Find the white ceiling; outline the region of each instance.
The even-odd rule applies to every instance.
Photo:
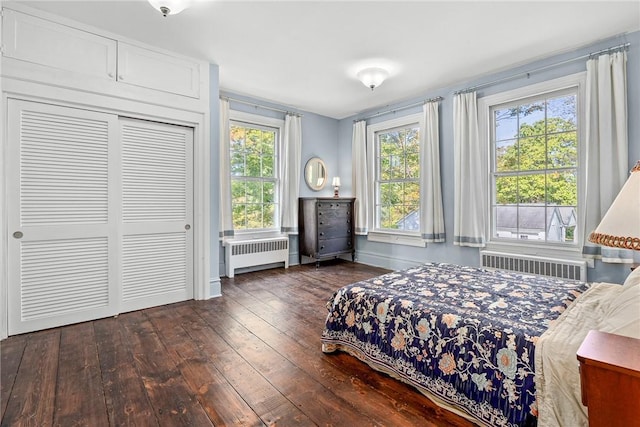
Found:
[[[640,1],[466,1],[285,1],[195,0],[191,7],[179,14],[165,18],[144,0],[128,1],[21,1],[21,3],[143,42],[220,65],[220,88],[225,91],[269,101],[339,119],[370,109],[421,96],[437,89],[463,83],[475,77],[583,46],[595,41],[640,29]],[[354,77],[359,68],[370,64],[387,66],[392,76],[372,93]]]

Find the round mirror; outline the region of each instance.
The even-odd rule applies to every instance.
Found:
[[[308,160],[305,167],[305,180],[307,184],[312,190],[317,191],[323,189],[327,182],[327,172],[325,163],[319,158],[315,157]]]

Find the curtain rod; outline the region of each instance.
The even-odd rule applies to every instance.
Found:
[[[404,106],[396,108],[378,112],[360,119],[353,120],[354,123],[376,117],[382,115],[399,111],[420,105],[426,104],[432,102],[438,102],[444,99],[441,95],[436,97],[432,98],[422,101],[414,103]]]
[[[227,96],[220,96],[220,98],[225,100],[243,104],[256,107],[257,108],[265,109],[273,111],[285,113],[286,114],[301,116],[302,118],[303,114],[277,108],[259,104],[234,98]]]
[[[454,92],[455,95],[474,91],[478,89],[490,86],[507,81],[516,79],[525,76],[528,78],[530,74],[538,72],[583,59],[598,56],[607,53],[627,49],[630,45],[629,41],[626,43],[611,47],[587,54],[544,66],[525,72],[523,72],[492,81],[473,86]]]

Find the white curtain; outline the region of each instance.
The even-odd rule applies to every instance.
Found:
[[[445,242],[445,232],[441,188],[439,142],[439,102],[428,102],[423,105],[423,118],[424,128],[420,135],[421,153],[421,174],[420,183],[422,190],[420,224],[422,238],[428,242]]]
[[[280,209],[281,231],[292,234],[297,234],[298,230],[298,207],[299,187],[301,163],[301,146],[302,142],[301,127],[301,117],[297,115],[287,114],[285,118],[284,133],[282,140],[280,166],[281,187],[280,192]]]
[[[597,226],[628,177],[629,168],[628,159],[626,64],[626,51],[605,54],[587,61],[586,104],[586,174],[585,199],[582,205],[585,230],[583,254],[592,257],[601,255],[604,262],[633,262],[633,253],[629,250],[601,247],[588,242],[588,236]]]
[[[368,234],[369,222],[369,186],[367,166],[366,131],[366,121],[362,120],[353,124],[352,149],[352,171],[353,193],[356,200],[354,208],[355,214],[355,220],[354,225],[356,234],[364,235]]]
[[[219,163],[220,185],[220,238],[230,237],[234,235],[233,226],[231,202],[230,152],[230,136],[229,113],[229,101],[225,99],[220,99],[220,132]]]
[[[454,95],[454,152],[455,162],[454,166],[455,180],[454,225],[454,245],[477,247],[484,247],[486,243],[486,207],[487,198],[486,183],[487,179],[486,152],[483,148],[479,137],[477,105],[475,92]]]

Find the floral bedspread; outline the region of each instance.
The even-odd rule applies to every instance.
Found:
[[[456,265],[427,263],[418,267],[388,274],[346,286],[337,291],[327,305],[329,311],[322,337],[323,351],[329,352],[340,349],[352,352],[371,364],[431,394],[469,414],[480,424],[502,426],[535,424],[537,412],[534,379],[534,350],[537,339],[560,314],[589,286],[585,283]]]

